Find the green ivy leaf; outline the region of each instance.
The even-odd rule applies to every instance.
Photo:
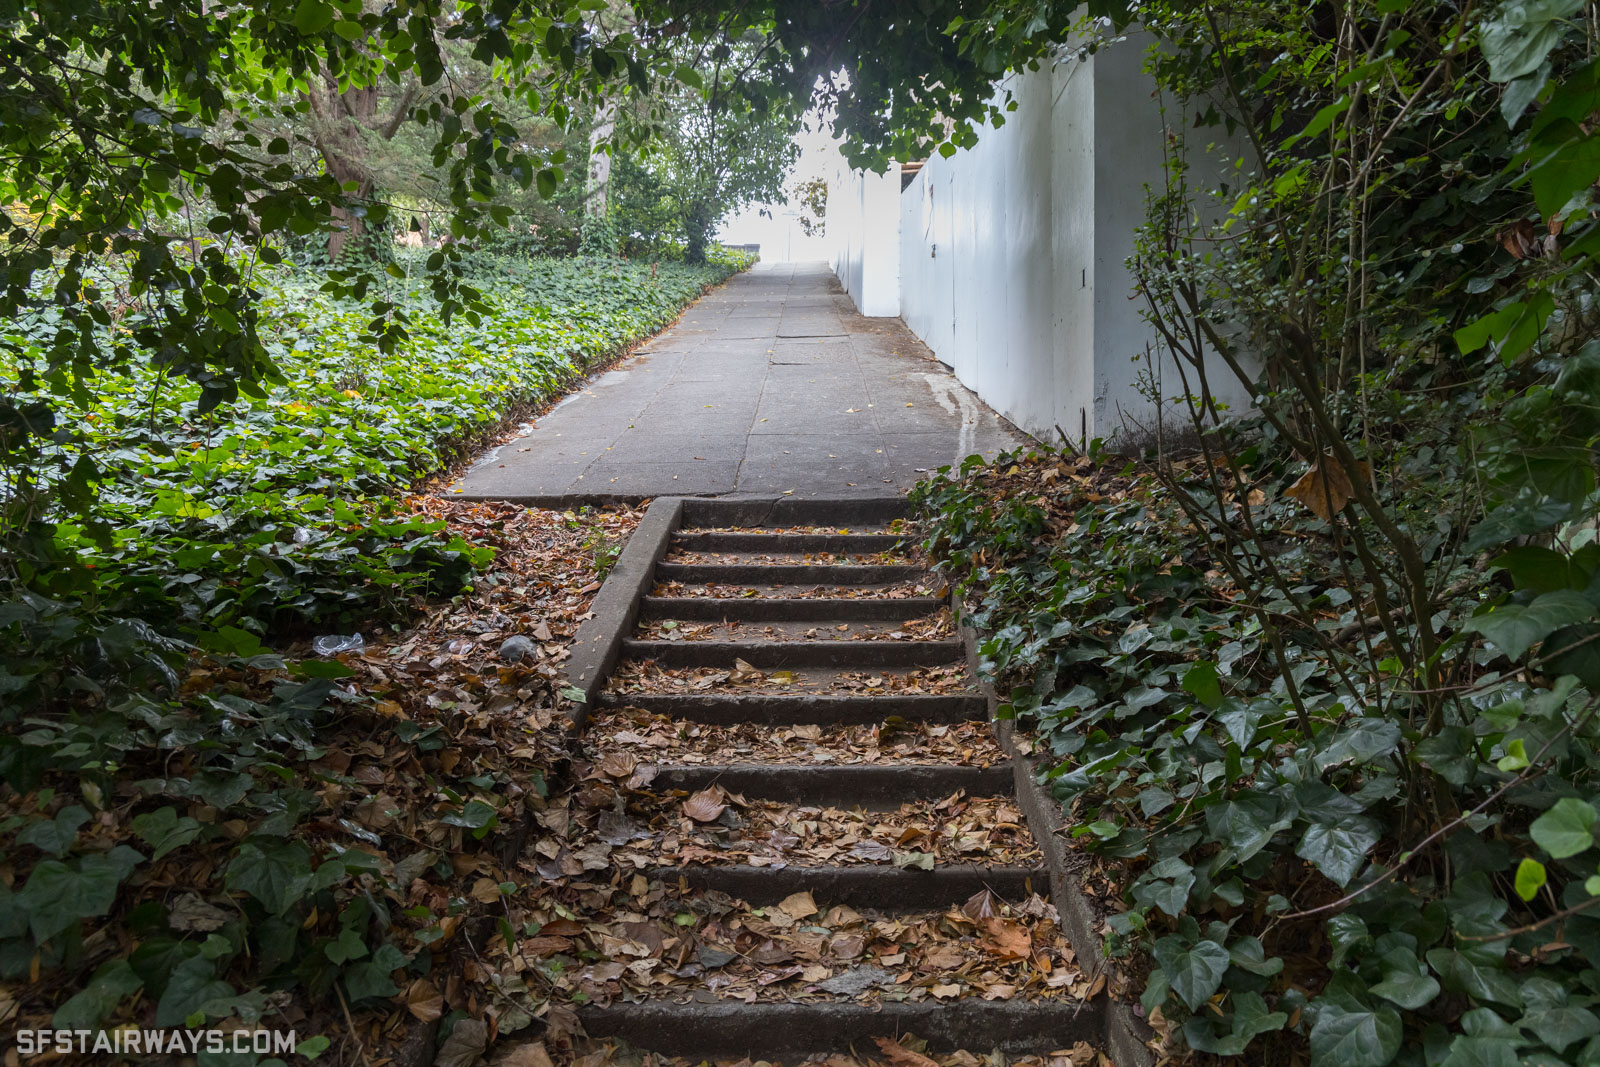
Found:
[[[1222,979],[1230,963],[1229,953],[1222,945],[1210,940],[1202,940],[1190,948],[1185,948],[1183,939],[1176,935],[1168,935],[1155,944],[1154,955],[1171,987],[1191,1011],[1197,1011],[1220,988]]]
[[[36,941],[43,942],[64,930],[76,920],[106,915],[113,906],[119,885],[144,857],[127,846],[118,846],[107,853],[84,856],[74,865],[55,860],[45,861],[35,866],[24,889],[16,895],[16,901],[27,911],[31,931]]]
[[[1312,1067],[1384,1067],[1391,1062],[1401,1047],[1404,1027],[1397,1011],[1386,1006],[1368,1010],[1352,1010],[1344,1004],[1319,1002],[1317,1018],[1310,1035]]]
[[[475,838],[482,838],[498,824],[497,812],[494,807],[482,801],[474,799],[468,802],[459,813],[453,813],[445,816],[440,820],[443,824],[471,829]]]
[[[1368,990],[1373,995],[1385,999],[1407,1010],[1419,1010],[1438,996],[1440,989],[1439,982],[1430,975],[1398,970],[1394,970],[1386,974],[1383,979]]]
[[[1386,719],[1367,717],[1328,732],[1318,741],[1326,740],[1326,745],[1316,756],[1318,768],[1324,770],[1342,763],[1351,762],[1359,765],[1396,752],[1403,736],[1399,724]]]
[[[137,816],[132,821],[134,832],[154,849],[151,860],[159,860],[174,849],[192,842],[201,832],[201,824],[196,820],[186,816],[180,818],[174,807],[166,806],[155,811]]]
[[[121,1001],[142,987],[144,982],[125,957],[108,962],[99,968],[86,986],[60,1006],[52,1017],[51,1027],[62,1029],[96,1029]]]
[[[405,966],[409,962],[404,954],[394,945],[386,943],[379,948],[369,963],[359,964],[348,969],[344,979],[347,994],[352,1001],[373,997],[386,997],[395,995],[399,991],[391,976],[393,971]]]
[[[242,891],[259,901],[271,914],[282,915],[301,897],[312,876],[310,852],[303,843],[261,837],[250,839],[240,845],[226,872],[225,884],[230,891]]]
[[[1368,817],[1356,817],[1341,825],[1317,823],[1307,829],[1296,849],[1297,855],[1313,864],[1324,874],[1341,887],[1348,885],[1364,864],[1367,851],[1377,843],[1381,836],[1377,824]]]
[[[1499,6],[1492,17],[1481,26],[1480,46],[1489,65],[1490,77],[1495,82],[1507,82],[1536,71],[1563,36],[1560,20],[1570,17],[1583,8],[1584,0],[1509,0]]]
[[[1497,1036],[1489,1037],[1477,1037],[1459,1034],[1451,1043],[1449,1053],[1441,1063],[1441,1067],[1521,1067],[1523,1062],[1517,1054],[1517,1044],[1515,1040]]]
[[[1555,859],[1564,859],[1585,851],[1594,845],[1593,828],[1598,816],[1595,810],[1588,802],[1569,797],[1561,799],[1530,825],[1530,837]]]
[[[60,810],[53,819],[36,819],[28,824],[15,838],[19,843],[31,845],[53,856],[60,857],[70,850],[77,838],[79,829],[90,819],[88,811],[81,806],[71,805]]]
[[[1540,595],[1527,605],[1508,604],[1499,606],[1491,612],[1468,619],[1462,625],[1463,630],[1480,634],[1500,651],[1513,660],[1520,660],[1531,647],[1561,627],[1593,618],[1596,612],[1595,605],[1580,593],[1572,590],[1558,590]]]
[[[1193,664],[1184,675],[1181,682],[1182,687],[1208,708],[1216,708],[1222,703],[1222,693],[1219,675],[1215,664],[1209,661],[1200,661]]]
[[[359,931],[349,928],[341,929],[339,937],[325,946],[325,954],[332,963],[341,964],[364,957],[367,953],[367,947]]]
[[[1600,1018],[1586,1008],[1563,1005],[1529,1013],[1522,1021],[1539,1039],[1558,1053],[1562,1053],[1571,1045],[1600,1034]]]
[[[1158,907],[1167,914],[1175,918],[1181,915],[1186,908],[1189,894],[1195,882],[1195,877],[1191,866],[1179,857],[1169,857],[1152,866],[1133,888],[1132,895],[1137,902],[1144,905]]]
[[[202,955],[196,955],[187,959],[174,970],[157,1005],[155,1022],[157,1026],[170,1027],[184,1026],[189,1018],[212,1000],[234,996],[236,991],[230,984],[219,979],[216,974],[216,963]]]
[[[1524,901],[1531,901],[1548,880],[1544,864],[1530,858],[1523,858],[1517,869],[1515,879],[1515,890]]]
[[[1429,950],[1426,957],[1429,964],[1439,976],[1445,989],[1466,994],[1481,1001],[1517,1006],[1521,1005],[1521,994],[1516,980],[1504,970],[1499,959],[1445,948]]]

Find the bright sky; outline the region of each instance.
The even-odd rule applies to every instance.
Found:
[[[719,239],[728,244],[760,243],[762,259],[769,262],[828,259],[827,243],[824,237],[809,238],[804,235],[796,220],[800,210],[797,204],[756,204],[726,220],[719,231]],[[791,190],[800,182],[817,177],[826,179],[831,176],[840,160],[836,143],[814,112],[806,117],[806,126],[794,139],[801,149],[799,159],[786,187]]]

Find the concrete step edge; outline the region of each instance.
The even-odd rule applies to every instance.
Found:
[[[655,580],[711,584],[837,586],[883,585],[909,582],[929,577],[925,568],[913,565],[847,565],[717,564],[663,563],[656,564]]]
[[[623,642],[623,655],[633,659],[652,660],[669,667],[732,667],[739,658],[760,669],[794,667],[881,669],[942,666],[963,660],[964,646],[957,640],[932,641],[896,640],[829,641],[811,640],[770,641],[668,641],[630,638]]]
[[[1020,902],[1031,893],[1049,893],[1049,874],[1041,860],[1038,865],[1022,866],[970,864],[937,865],[931,870],[898,867],[888,864],[764,867],[700,864],[652,869],[647,876],[664,881],[677,881],[698,892],[721,892],[759,907],[775,904],[798,892],[810,892],[821,908],[838,905],[900,914],[939,911],[957,907],[986,888],[1006,902]]]
[[[908,621],[929,615],[947,606],[943,599],[931,597],[913,597],[894,599],[852,598],[647,597],[640,602],[640,618],[645,620],[676,619],[687,621],[773,622],[782,621],[806,622]]]
[[[591,1037],[621,1039],[633,1047],[664,1054],[703,1057],[749,1056],[752,1060],[854,1051],[881,1057],[873,1038],[914,1034],[939,1052],[963,1049],[985,1054],[995,1049],[1014,1054],[1044,1054],[1085,1041],[1100,1045],[1104,1027],[1104,997],[1091,1001],[1018,999],[986,1001],[971,997],[953,1001],[865,1003],[836,999],[807,1002],[747,1002],[729,999],[708,1003],[655,1000],[580,1008],[578,1017]]]
[[[836,724],[873,724],[894,717],[926,722],[958,722],[988,718],[985,700],[977,694],[852,696],[732,694],[617,693],[598,693],[596,703],[600,707],[634,707],[682,719],[712,724],[757,722],[775,725]]]
[[[715,785],[747,798],[780,800],[797,804],[873,808],[890,811],[907,802],[942,799],[959,791],[969,796],[1010,796],[1013,791],[1013,769],[1008,762],[987,767],[934,763],[834,764],[780,764],[742,763],[712,765],[660,764],[648,790],[658,793],[673,791],[693,792]]]

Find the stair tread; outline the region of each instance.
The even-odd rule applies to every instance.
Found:
[[[805,1001],[748,1003],[734,998],[677,999],[670,996],[579,1009],[579,1018],[591,1036],[621,1039],[634,1047],[671,1055],[680,1053],[699,1063],[712,1056],[743,1057],[773,1063],[826,1053],[881,1057],[873,1041],[879,1037],[894,1041],[907,1034],[926,1042],[930,1054],[976,1049],[981,1057],[1000,1049],[1016,1067],[1056,1061],[1050,1054],[1085,1041],[1095,1045],[1103,1040],[1103,999],[1085,1002],[1074,997],[994,999],[967,997],[948,1001],[927,996],[917,1001],[861,1002],[841,997],[808,997]]]
[[[771,726],[767,723],[736,721],[720,725],[688,722],[645,709],[626,707],[595,712],[586,734],[587,749],[597,762],[608,752],[644,763],[659,761],[691,766],[767,760],[799,768],[820,765],[833,769],[938,766],[980,768],[1009,764],[987,721],[974,720],[951,723],[902,721],[892,732],[877,724]]]
[[[885,621],[910,622],[947,609],[945,599],[918,595],[909,590],[906,595],[837,597],[820,595],[777,596],[773,595],[745,595],[746,591],[763,592],[759,587],[722,587],[725,595],[652,595],[641,598],[639,615],[644,620],[663,619],[706,621],[732,620],[750,622],[807,622],[819,625],[858,621]],[[797,593],[811,594],[815,590],[793,587]],[[683,590],[681,583],[669,583],[670,587]],[[864,587],[856,587],[854,592],[861,593]]]
[[[796,641],[881,642],[948,640],[954,639],[953,620],[948,610],[942,606],[936,610],[920,617],[834,621],[804,620],[675,619],[665,613],[655,613],[639,622],[632,637],[637,640],[655,640],[691,643],[699,641],[786,642]]]

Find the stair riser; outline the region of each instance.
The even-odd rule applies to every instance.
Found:
[[[758,723],[777,725],[843,725],[878,724],[893,716],[916,722],[949,723],[987,719],[987,704],[979,695],[937,696],[830,697],[810,696],[726,696],[710,694],[601,693],[597,702],[603,707],[634,707],[684,720],[719,725]]]
[[[985,888],[1007,902],[1021,902],[1032,892],[1048,892],[1048,873],[1042,868],[989,868],[973,865],[937,867],[932,871],[897,868],[886,864],[879,866],[757,868],[746,866],[692,866],[651,870],[649,878],[686,883],[691,890],[722,892],[758,907],[779,903],[795,893],[810,892],[821,907],[837,905],[895,913],[927,912],[957,907]]]
[[[692,527],[720,526],[754,528],[782,528],[800,525],[813,526],[857,527],[884,524],[906,517],[909,507],[902,496],[827,499],[782,497],[774,499],[704,498],[691,497],[684,500],[684,525]]]
[[[986,768],[942,765],[895,764],[846,766],[737,764],[714,766],[674,766],[662,768],[648,788],[653,792],[698,791],[714,784],[746,798],[774,800],[797,805],[893,810],[906,803],[942,799],[961,791],[970,797],[1011,795],[1014,775],[1009,763]]]
[[[827,553],[864,554],[891,551],[907,540],[895,534],[792,534],[713,532],[687,532],[674,535],[673,548],[691,551],[755,553]]]
[[[951,1002],[819,1003],[677,1003],[650,1001],[579,1009],[579,1018],[590,1037],[620,1039],[637,1048],[665,1054],[702,1058],[747,1056],[753,1060],[791,1059],[817,1053],[858,1053],[880,1055],[872,1038],[912,1033],[928,1042],[932,1051],[979,1050],[982,1055],[996,1049],[1018,1055],[1072,1047],[1077,1041],[1103,1042],[1103,999],[1094,1002],[1001,1000],[986,1001],[973,997]]]
[[[929,597],[892,599],[752,598],[647,597],[641,601],[640,618],[645,621],[668,619],[688,621],[777,622],[807,622],[830,623],[859,622],[905,622],[932,614],[946,606],[945,600]]]
[[[886,670],[946,665],[961,661],[965,651],[958,641],[936,641],[920,642],[891,640],[752,642],[627,640],[624,644],[623,655],[638,660],[653,660],[663,667],[733,667],[739,658],[761,670],[784,668],[824,668]]]
[[[657,565],[655,576],[657,581],[729,585],[866,586],[908,583],[927,577],[922,567],[899,565],[741,565],[663,563]]]

